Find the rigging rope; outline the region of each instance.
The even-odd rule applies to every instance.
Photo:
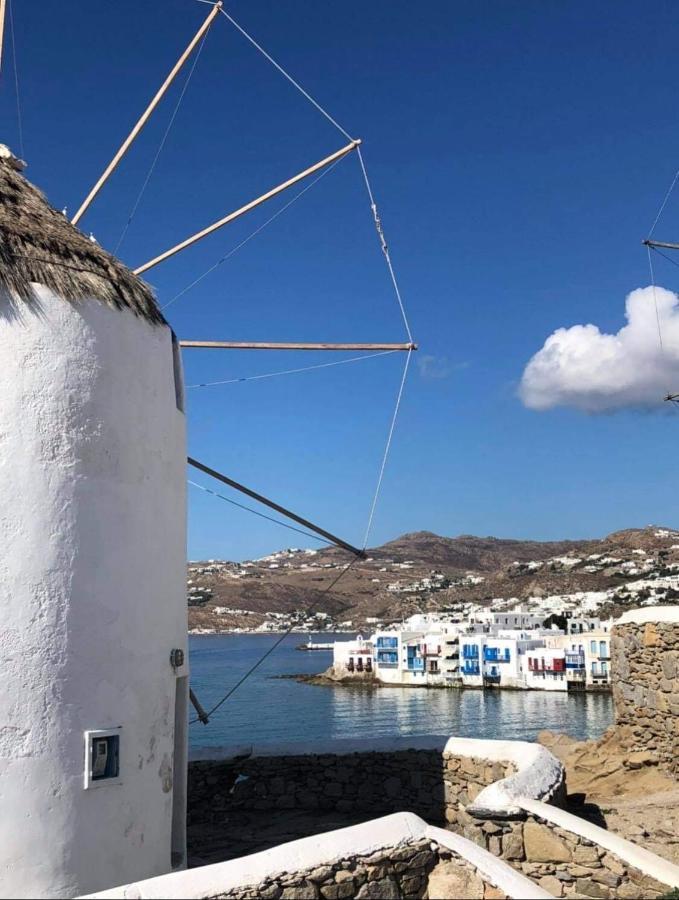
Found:
[[[144,195],[166,143],[190,83],[210,30],[209,27],[201,41],[188,74],[173,111],[170,119],[140,190],[135,200],[126,223],[120,235],[113,252],[117,255]]]
[[[385,258],[409,342],[414,342],[380,218],[361,151],[360,146],[357,148],[361,169],[368,194],[374,222],[383,254]],[[407,377],[412,350],[408,350],[407,355],[387,438],[376,487],[371,506],[364,541],[363,550],[367,545],[381,489]],[[222,8],[220,12],[317,110],[349,140],[354,139],[259,43]],[[294,629],[294,623],[242,677],[213,708],[208,714],[208,717],[221,707]],[[166,304],[164,309],[189,290],[265,227],[326,173],[328,169],[303,191],[204,274]],[[356,561],[357,557],[348,565],[323,593],[324,597]],[[189,724],[194,724],[200,719],[195,719]]]
[[[376,229],[381,244],[381,248],[386,261],[387,265],[409,341],[413,344],[413,339],[398,283],[392,263],[383,230],[382,225],[363,158],[360,146],[357,146],[357,152],[368,195]]]
[[[312,533],[296,527],[273,517],[267,515],[246,505],[240,503],[215,491],[208,488],[189,479],[188,484],[227,502],[241,509],[249,512],[257,516],[303,535],[333,546],[332,542]]]
[[[298,368],[257,375],[212,382],[187,385],[187,389],[231,384],[257,380],[266,379],[277,376],[282,376],[301,373],[340,365],[391,354],[400,351],[392,350],[389,350],[376,353],[354,357],[327,363]]]
[[[647,237],[650,239],[670,197],[679,178],[679,169],[678,169],[663,200]]]
[[[15,35],[14,21],[12,0],[8,0],[8,7],[12,48],[13,67],[14,75],[16,100],[18,131],[20,157],[24,159],[24,146],[22,116],[18,72]]]
[[[405,364],[392,417],[381,465],[379,473],[378,479],[371,506],[362,549],[366,549],[380,492],[390,450],[393,436],[399,412],[405,384],[409,366],[412,350],[408,350]]]
[[[298,82],[233,18],[221,7],[220,11],[235,28],[283,75],[315,108],[341,133],[350,141],[354,139]]]
[[[294,630],[296,626],[294,622],[251,667],[206,714],[207,718],[212,716],[277,648]],[[320,597],[314,600],[303,609],[305,614],[309,614],[313,607],[317,605],[352,567],[357,562],[357,557],[351,560],[338,575],[322,593]],[[190,726],[200,721],[200,718],[195,718],[189,722]]]
[[[330,172],[342,161],[343,157],[330,165],[271,216],[203,273],[190,283],[161,307],[163,311],[191,290],[250,241],[260,233]]]

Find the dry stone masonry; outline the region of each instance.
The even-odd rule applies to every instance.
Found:
[[[555,897],[582,897],[597,900],[642,900],[657,898],[668,892],[670,888],[630,866],[613,854],[572,832],[531,816],[524,821],[511,820],[479,821],[460,809],[449,827],[505,860]]]
[[[383,850],[368,856],[358,856],[305,872],[283,873],[258,884],[216,895],[213,900],[293,900],[374,900],[419,900],[423,898],[466,897],[481,900],[503,900],[507,896],[493,885],[472,866],[434,842],[423,840],[392,849]]]
[[[514,769],[508,764],[450,755],[437,750],[407,750],[402,751],[337,754],[313,754],[294,756],[260,756],[242,760],[196,761],[189,765],[188,824],[217,823],[235,809],[262,810],[335,810],[348,813],[365,812],[367,819],[391,812],[406,810],[413,812],[432,824],[445,824],[449,819],[447,810],[471,803],[484,787],[509,775]]]
[[[679,648],[679,622],[651,622],[629,622],[615,625],[611,639],[613,690],[617,726],[626,726],[631,736],[634,750],[640,752],[640,762],[655,763],[675,777],[679,774]]]

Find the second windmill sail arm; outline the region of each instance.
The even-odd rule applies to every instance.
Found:
[[[279,194],[288,188],[325,167],[337,161],[360,146],[361,140],[353,140],[349,144],[289,179],[285,182],[275,187],[209,226],[135,269],[134,274],[139,275],[201,239]]]
[[[667,242],[663,242],[650,239],[646,239],[642,241],[642,245],[652,248],[661,248],[666,249],[679,250],[679,243]]]
[[[181,348],[190,349],[230,349],[253,350],[284,350],[317,351],[412,351],[418,350],[418,345],[412,342],[400,343],[339,343],[317,342],[245,342],[223,341],[199,341],[183,340],[179,342]]]
[[[221,473],[188,456],[188,464],[221,482],[250,497],[321,536],[330,542],[350,552],[359,558],[366,559],[367,555],[365,551],[358,548],[271,500]]]

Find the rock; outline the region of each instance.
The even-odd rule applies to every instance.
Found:
[[[362,886],[356,895],[356,900],[400,900],[401,893],[397,884],[392,878],[386,878],[379,881],[368,882]]]
[[[501,839],[498,835],[493,835],[489,837],[488,845],[488,849],[490,853],[497,857],[501,857],[502,851],[502,844]]]
[[[465,900],[483,900],[484,894],[484,885],[482,879],[474,873],[452,861],[446,861],[438,864],[429,875],[428,884],[428,896],[432,898],[465,898]]]
[[[663,894],[670,892],[670,888],[650,876],[642,874],[636,870],[630,871],[630,876],[633,881],[640,889],[643,897],[652,896]]]
[[[338,884],[348,881],[353,880],[353,872],[346,870],[340,870],[335,873],[335,882]]]
[[[279,884],[274,883],[264,887],[258,886],[257,891],[257,897],[263,900],[277,900],[281,897],[282,889]]]
[[[676,670],[677,670],[675,653],[672,651],[666,651],[662,657],[662,669],[664,677],[669,680],[673,680],[676,676]]]
[[[506,900],[507,896],[502,890],[490,884],[486,884],[484,894],[484,900]],[[433,897],[432,900],[436,900]]]
[[[625,765],[631,769],[639,769],[644,766],[656,764],[657,760],[655,756],[648,751],[637,751],[629,754],[625,760]]]
[[[612,895],[606,887],[588,879],[578,879],[576,882],[576,893],[591,898],[595,898],[603,900],[607,900]]]
[[[568,870],[570,874],[576,878],[587,878],[591,877],[593,870],[589,868],[579,865],[571,865]]]
[[[423,879],[421,875],[416,874],[404,877],[401,881],[401,891],[407,896],[418,896],[423,884]]]
[[[308,879],[315,882],[322,882],[330,879],[333,873],[333,870],[331,866],[322,866],[308,873]]]
[[[660,645],[660,638],[657,631],[656,625],[653,623],[647,623],[644,628],[643,641],[643,645],[646,647],[654,647]]]
[[[286,887],[280,895],[280,900],[317,900],[319,893],[317,885],[311,882],[305,881],[300,884],[301,885]]]
[[[616,857],[610,854],[606,854],[601,861],[605,868],[618,875],[622,876],[626,873],[626,869],[623,863]]]
[[[558,898],[563,896],[563,886],[559,879],[552,875],[547,875],[540,878],[538,884],[554,897]]]
[[[486,833],[490,835],[494,835],[498,834],[502,832],[502,828],[494,823],[495,822],[487,821],[482,825],[482,830]]]
[[[575,855],[574,853],[575,862],[582,865],[598,865],[599,859],[596,847],[582,845],[575,848]]]
[[[354,896],[354,886],[353,882],[347,882],[340,884],[335,884],[321,885],[320,890],[321,896],[327,900],[348,900]]]
[[[605,870],[599,870],[591,876],[592,880],[612,888],[616,888],[621,880],[620,876]]]
[[[523,838],[526,857],[530,862],[569,862],[573,858],[568,846],[547,827],[534,822],[526,822],[523,829]]]
[[[641,900],[642,896],[639,888],[631,882],[620,884],[616,891],[616,897],[620,900]]]
[[[524,859],[524,849],[521,826],[503,836],[502,843],[503,850],[502,857],[508,860],[520,860]]]

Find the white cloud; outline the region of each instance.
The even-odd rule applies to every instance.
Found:
[[[590,412],[607,412],[625,408],[660,407],[667,392],[679,392],[679,297],[671,291],[658,287],[649,287],[631,291],[626,300],[626,325],[614,334],[602,333],[597,326],[590,324],[557,329],[526,365],[518,392],[524,404],[531,409],[544,410],[557,406],[569,406]],[[660,348],[656,315],[656,301],[664,349]]]

